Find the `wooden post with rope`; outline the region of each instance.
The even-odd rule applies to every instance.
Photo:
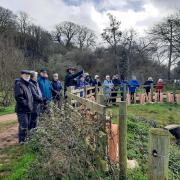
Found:
[[[127,105],[126,101],[121,101],[119,105],[119,179],[122,180],[126,180],[127,178],[127,123],[126,119],[127,113]]]
[[[148,180],[168,180],[168,168],[169,156],[170,140],[169,131],[159,128],[151,128],[149,132],[149,160],[148,164],[149,168],[148,175]]]

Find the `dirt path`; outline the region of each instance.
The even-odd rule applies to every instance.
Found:
[[[12,120],[16,120],[17,118],[16,114],[14,112],[13,114],[1,115],[0,118],[0,123],[3,122],[9,121]]]
[[[0,135],[0,149],[2,149],[9,146],[17,144],[17,138],[18,124],[16,124],[18,123],[14,124],[10,127],[9,127],[1,132]],[[4,123],[10,121],[15,120],[17,119],[16,114],[10,114],[6,115],[0,116],[0,123],[2,122]]]

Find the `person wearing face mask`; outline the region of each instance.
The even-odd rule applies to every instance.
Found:
[[[30,81],[31,85],[31,90],[33,97],[33,112],[31,114],[31,119],[29,127],[30,125],[30,129],[36,128],[37,124],[37,119],[40,114],[40,107],[42,102],[43,104],[43,100],[41,91],[39,87],[39,85],[37,81],[38,73],[34,71],[31,71],[31,77]]]
[[[26,141],[27,135],[27,133],[29,129],[29,125],[31,118],[31,114],[33,110],[33,98],[32,94],[29,79],[30,81],[30,76],[31,72],[27,70],[22,70],[21,73],[21,78],[15,83],[14,92],[16,102],[16,106],[15,110],[17,115],[19,126],[19,136],[18,134],[19,139],[19,143],[22,144]]]
[[[52,87],[51,83],[48,78],[47,70],[45,69],[41,69],[39,79],[38,77],[38,82],[42,95],[45,105],[47,103],[45,102],[50,102],[52,99]]]

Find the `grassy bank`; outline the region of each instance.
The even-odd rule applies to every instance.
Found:
[[[9,180],[22,180],[27,178],[25,178],[26,174],[26,171],[29,165],[35,158],[33,154],[25,147],[18,145],[14,146],[13,146],[0,150],[1,157],[0,160],[0,179]]]
[[[11,114],[15,112],[15,106],[13,105],[6,107],[0,107],[0,117],[2,115]]]
[[[128,108],[128,115],[132,115],[138,117],[142,117],[148,120],[152,121],[152,120],[154,121],[161,126],[164,126],[170,124],[179,124],[180,122],[180,118],[179,120],[180,114],[180,105],[174,104],[170,104],[164,103],[162,104],[151,104],[139,105],[141,104],[129,105]],[[117,123],[118,110],[118,107],[114,107],[116,106],[113,107],[109,109],[112,110],[113,118],[113,122],[116,123]]]

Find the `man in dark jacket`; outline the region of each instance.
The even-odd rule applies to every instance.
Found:
[[[35,128],[36,128],[37,124],[37,119],[40,113],[40,110],[41,104],[43,101],[41,90],[40,91],[39,85],[37,81],[38,73],[34,71],[32,71],[31,74],[31,80],[30,78],[31,85],[31,89],[33,97],[33,112],[31,114],[31,120],[29,126],[30,129]]]
[[[33,98],[30,86],[31,86],[29,82],[30,78],[30,71],[26,70],[22,70],[21,73],[21,77],[17,82],[16,80],[14,91],[16,103],[16,111],[18,119],[19,125],[19,143],[24,143],[26,140],[27,134],[29,127],[30,117],[33,110]]]
[[[75,72],[76,69],[72,67],[68,67],[70,68],[67,68],[67,73],[65,77],[64,86],[64,94],[66,98],[66,92],[68,87],[72,86],[76,86],[76,83],[75,78],[83,74],[84,71],[82,70],[76,73]]]

